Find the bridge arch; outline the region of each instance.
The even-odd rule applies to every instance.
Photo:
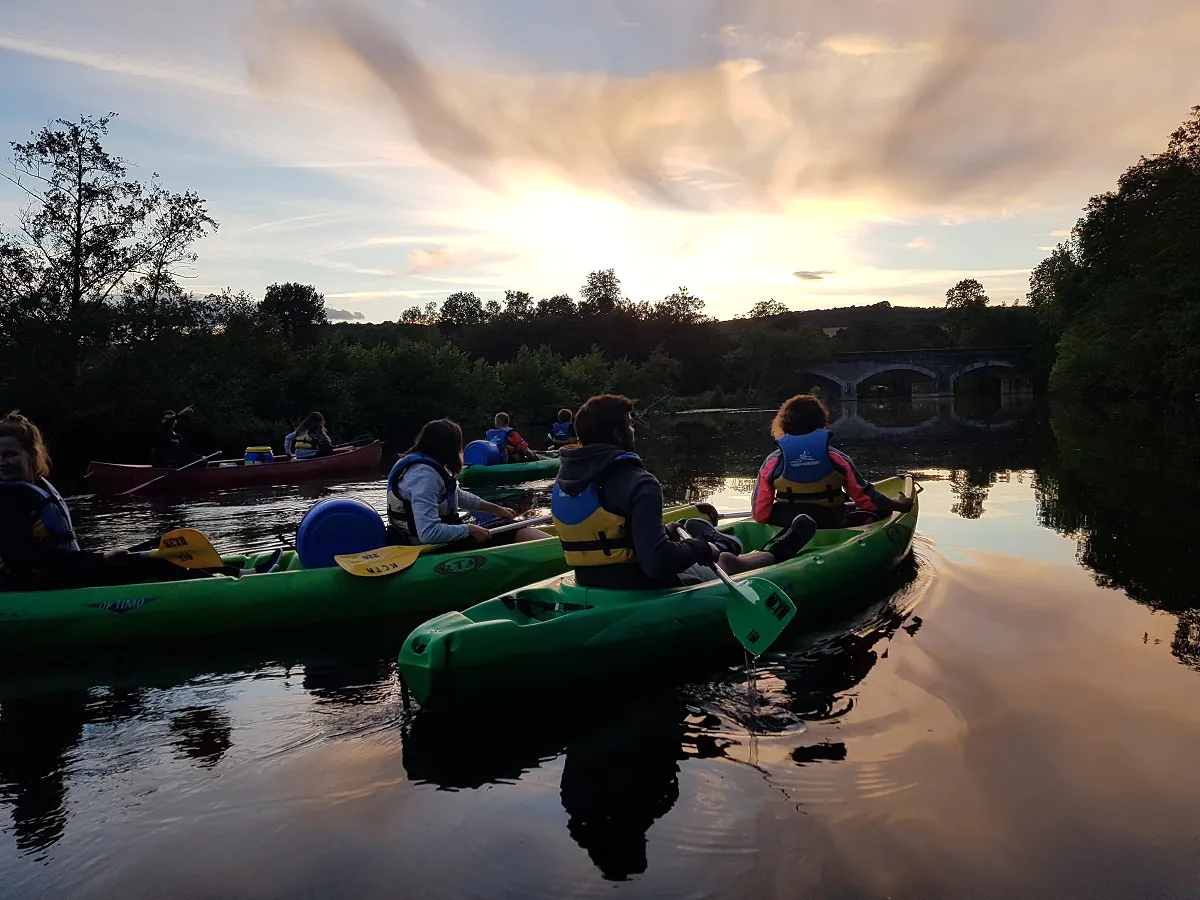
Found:
[[[807,392],[814,387],[818,388],[820,395],[824,401],[836,403],[841,401],[849,394],[853,396],[854,383],[843,374],[821,366],[809,366],[797,370],[795,374],[796,387],[799,392]]]
[[[854,397],[861,396],[863,386],[882,375],[893,372],[902,373],[913,373],[917,375],[924,376],[924,380],[931,382],[936,386],[939,382],[939,377],[937,372],[924,366],[914,363],[902,361],[890,361],[879,363],[868,368],[856,376],[854,383]],[[919,380],[909,375],[909,388]]]

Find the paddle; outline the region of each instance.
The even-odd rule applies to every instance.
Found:
[[[219,455],[220,455],[220,450],[180,467],[174,469],[126,491],[120,493],[115,496],[128,496],[155,483],[210,460]]]
[[[727,621],[733,634],[748,652],[757,657],[767,650],[796,615],[797,609],[790,597],[778,587],[766,579],[752,576],[736,582],[715,563],[712,567],[720,580],[730,589],[730,596],[725,608]],[[692,537],[680,526],[676,526],[681,537]]]
[[[338,566],[350,574],[359,577],[377,577],[391,575],[411,567],[422,554],[432,549],[432,545],[408,545],[388,546],[364,553],[336,555],[334,559]],[[538,517],[516,521],[489,530],[490,534],[495,535],[526,527],[549,523],[553,519],[549,514]]]
[[[158,548],[145,554],[148,558],[161,558],[181,567],[192,569],[214,569],[224,567],[224,562],[207,537],[195,529],[181,528],[165,534],[159,541]]]
[[[353,446],[364,446],[370,443],[374,442],[375,438],[373,434],[367,433],[358,436],[333,446],[335,450]]]

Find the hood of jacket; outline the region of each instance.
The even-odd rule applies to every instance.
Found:
[[[560,469],[556,480],[559,486],[567,495],[576,496],[584,491],[588,485],[598,479],[602,472],[610,466],[621,456],[630,452],[609,444],[598,443],[576,448],[563,449],[560,453]],[[641,462],[637,459],[636,464],[640,466]]]

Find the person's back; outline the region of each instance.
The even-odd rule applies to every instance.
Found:
[[[486,432],[485,439],[493,443],[505,453],[505,462],[511,463],[536,460],[536,455],[530,449],[528,444],[510,424],[510,419],[507,413],[501,412],[496,415],[494,421],[494,427]]]
[[[827,411],[814,395],[799,395],[784,402],[771,425],[778,448],[767,457],[760,468],[752,499],[753,516],[756,521],[785,527],[801,514],[811,516],[820,528],[840,528],[847,523],[847,504],[851,502],[869,518],[895,510],[905,510],[905,502],[885,497],[859,473],[849,456],[830,445]]]
[[[662,487],[633,451],[632,405],[626,398],[604,394],[585,403],[576,417],[576,428],[583,446],[564,449],[552,497],[552,512],[566,561],[573,568],[577,584],[589,587],[617,589],[656,589],[681,585],[680,573],[695,565],[710,565],[714,560],[713,548],[702,540],[672,540],[664,528]]]
[[[333,452],[332,443],[325,429],[325,421],[319,413],[312,413],[303,422],[298,425],[295,431],[284,438],[284,449],[287,454],[297,459],[308,459],[328,455]]]
[[[560,450],[569,446],[575,446],[579,444],[573,421],[573,416],[570,410],[562,409],[559,413],[556,422],[552,424],[548,437],[552,447]]]

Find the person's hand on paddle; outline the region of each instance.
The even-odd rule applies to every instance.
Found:
[[[517,514],[513,509],[495,504],[489,503],[482,510],[502,519],[507,520],[516,520]]]
[[[487,529],[475,524],[471,523],[467,525],[469,537],[475,541],[481,543],[485,542],[490,539],[491,534]]]

